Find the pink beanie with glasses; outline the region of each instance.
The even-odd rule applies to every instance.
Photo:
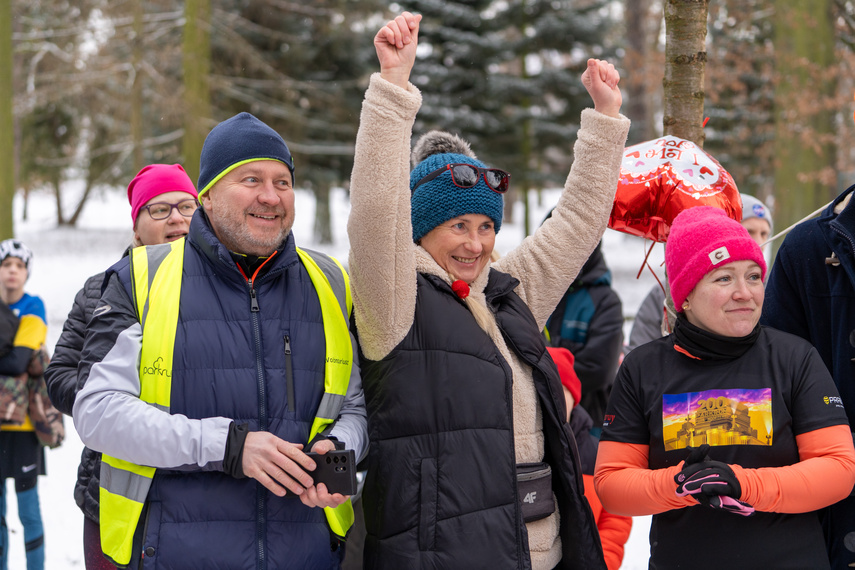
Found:
[[[132,209],[132,220],[135,224],[140,209],[149,201],[155,197],[168,192],[179,191],[190,194],[193,198],[197,198],[198,194],[196,188],[180,164],[151,164],[142,168],[128,186],[128,199]]]
[[[683,211],[674,219],[666,242],[665,255],[666,271],[674,306],[677,312],[683,312],[682,304],[700,280],[713,269],[736,261],[751,260],[759,264],[764,280],[767,268],[762,252],[757,244],[742,225],[728,216],[723,209],[709,206],[698,206]]]

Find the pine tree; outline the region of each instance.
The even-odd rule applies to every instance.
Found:
[[[710,4],[709,26],[710,36],[706,70],[706,101],[705,114],[710,118],[705,130],[706,138],[705,149],[712,154],[733,177],[740,190],[764,200],[771,194],[774,174],[774,66],[773,27],[769,0],[724,0]]]
[[[662,87],[661,82],[664,66],[664,55],[659,45],[659,39],[663,17],[661,5],[650,0],[624,0],[623,5],[624,11],[623,32],[625,51],[621,68],[624,73],[620,83],[625,94],[625,100],[621,110],[631,121],[631,127],[627,145],[632,145],[654,139],[661,130],[661,124],[655,124],[655,115],[660,109]]]
[[[317,199],[315,235],[320,244],[332,242],[329,196],[330,188],[346,184],[352,170],[353,148],[367,76],[377,68],[372,39],[383,20],[380,1],[372,0],[321,0],[307,4],[259,0],[244,6],[234,6],[228,12],[214,10],[212,101],[219,121],[241,111],[251,112],[282,135],[294,156],[296,186],[313,190]]]
[[[420,56],[415,65],[412,81],[423,90],[423,105],[416,122],[416,131],[421,132],[435,128],[456,132],[467,139],[482,160],[512,172],[512,186],[525,197],[530,189],[539,189],[546,185],[561,185],[566,177],[581,110],[590,104],[590,99],[580,81],[588,57],[614,59],[613,48],[607,44],[611,22],[606,2],[590,0],[585,2],[533,0],[522,2],[412,0],[403,4],[405,8],[423,15],[420,31]],[[527,211],[524,223],[526,234],[531,232],[529,215]],[[512,205],[516,199],[510,194],[505,204]],[[506,208],[505,215],[509,220],[513,208]]]

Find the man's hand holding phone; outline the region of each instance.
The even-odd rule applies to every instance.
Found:
[[[312,451],[306,454],[316,465],[315,469],[307,472],[313,479],[313,484],[305,489],[300,498],[303,503],[310,507],[336,507],[344,503],[355,490],[355,479],[356,469],[353,450],[336,451],[332,441],[323,440],[318,442],[313,446]],[[341,490],[349,493],[345,494],[340,492],[330,493],[330,490],[337,491]],[[353,483],[349,485],[351,478]]]
[[[349,496],[341,493],[330,493],[324,481],[330,482],[334,491],[340,487],[332,480],[340,480],[342,475],[352,473],[355,480],[355,466],[339,460],[338,465],[348,467],[342,471],[333,469],[333,475],[339,475],[329,480],[312,475],[323,464],[323,473],[328,471],[324,456],[329,453],[338,454],[332,441],[326,440],[319,441],[313,446],[311,456],[302,451],[304,445],[287,442],[268,432],[249,432],[246,438],[241,457],[243,473],[247,476],[255,479],[275,495],[281,497],[290,492],[299,496],[302,502],[309,507],[335,507],[345,502]],[[337,465],[333,461],[329,465]]]

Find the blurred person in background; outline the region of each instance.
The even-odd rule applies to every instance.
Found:
[[[196,189],[183,168],[177,164],[154,164],[143,167],[129,184],[127,191],[133,227],[132,245],[123,253],[127,256],[131,248],[143,245],[152,245],[174,241],[187,235],[191,219],[198,206]],[[81,290],[77,293],[56,345],[54,354],[45,374],[49,395],[55,407],[70,416],[78,389],[77,373],[87,325],[100,298],[105,272],[89,277]],[[116,567],[102,554],[99,524],[99,495],[101,454],[84,446],[74,491],[74,499],[84,515],[83,541],[84,561],[87,570],[108,570]]]
[[[28,570],[43,570],[45,556],[44,533],[37,486],[38,476],[45,474],[44,450],[37,435],[33,417],[36,411],[35,406],[30,410],[31,397],[28,382],[33,365],[44,346],[47,335],[45,307],[41,298],[25,292],[25,285],[29,277],[33,256],[32,251],[19,240],[11,239],[0,242],[0,300],[9,307],[19,320],[11,351],[0,359],[0,451],[0,569],[7,570],[9,540],[6,519],[5,479],[14,478],[20,520],[24,530],[24,540]]]
[[[820,523],[815,511],[847,496],[855,483],[855,451],[845,411],[827,369],[813,347],[801,338],[758,324],[763,307],[766,264],[761,249],[742,226],[716,207],[701,206],[682,211],[674,220],[665,250],[666,270],[673,302],[679,313],[673,333],[636,348],[623,360],[609,401],[595,469],[595,488],[606,510],[629,516],[652,515],[650,568],[689,568],[717,570],[724,566],[736,568],[830,568]]]
[[[573,354],[575,371],[582,384],[582,401],[578,402],[595,421],[591,429],[592,434],[597,438],[602,430],[600,425],[620,361],[623,342],[623,316],[620,298],[611,286],[611,274],[602,252],[602,241],[600,241],[547,321],[545,331],[548,346],[566,348]]]

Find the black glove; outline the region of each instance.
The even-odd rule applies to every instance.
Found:
[[[691,450],[684,463],[684,469],[689,466],[698,463],[708,460],[708,453],[710,448],[709,444],[705,443],[700,446]]]
[[[678,485],[676,492],[677,496],[685,496],[690,495],[701,504],[717,510],[721,510],[744,516],[751,516],[754,512],[754,508],[747,503],[737,500],[741,495],[741,487],[733,471],[727,464],[709,459],[708,454],[710,447],[707,443],[690,452],[685,461],[683,470],[674,477],[675,481]]]
[[[678,485],[676,491],[677,496],[692,495],[701,502],[700,495],[707,497],[725,495],[737,500],[741,494],[741,488],[733,471],[727,464],[709,459],[708,454],[710,446],[706,443],[690,452],[685,461],[683,470],[675,476],[675,481]]]

